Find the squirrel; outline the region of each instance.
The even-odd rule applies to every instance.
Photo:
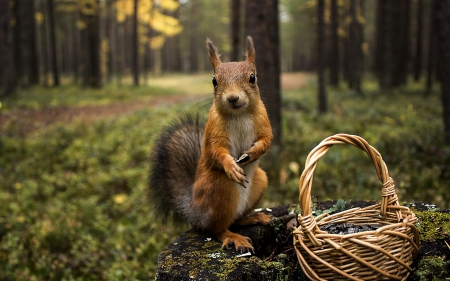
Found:
[[[255,51],[252,39],[249,35],[246,39],[246,57],[244,61],[222,63],[217,49],[210,39],[206,40],[209,58],[214,71],[212,82],[214,89],[214,97],[206,125],[193,116],[187,116],[165,128],[153,148],[151,159],[151,169],[149,182],[151,199],[156,208],[157,214],[164,218],[172,214],[174,218],[187,221],[193,228],[211,233],[222,241],[222,248],[226,249],[233,244],[238,252],[254,251],[250,238],[232,232],[228,229],[232,224],[245,225],[260,223],[271,224],[271,216],[260,212],[252,213],[268,186],[268,179],[266,174],[258,165],[259,158],[268,151],[273,137],[267,111],[261,99],[257,82],[255,62]]]

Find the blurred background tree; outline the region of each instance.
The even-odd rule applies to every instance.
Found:
[[[148,155],[153,142],[163,126],[184,113],[206,114],[212,99],[212,73],[204,41],[208,36],[220,50],[223,61],[242,60],[246,35],[252,35],[255,42],[259,85],[276,136],[272,149],[260,162],[268,174],[270,187],[262,201],[263,207],[296,202],[299,178],[304,160],[313,147],[325,137],[340,132],[361,135],[381,152],[398,187],[399,198],[409,202],[416,200],[435,203],[442,208],[450,208],[450,70],[450,0],[99,0],[0,0],[0,280],[154,280],[157,255],[182,229],[158,222],[147,199]],[[330,151],[316,169],[314,197],[315,202],[331,199],[379,199],[377,177],[364,155],[344,148]],[[318,111],[320,98],[325,106]]]
[[[103,81],[108,81],[113,78],[126,77],[139,70],[140,79],[162,72],[193,72],[210,70],[202,47],[206,37],[210,37],[221,49],[224,60],[242,58],[243,39],[249,32],[244,29],[247,16],[262,10],[262,2],[255,1],[258,8],[245,12],[245,6],[252,2],[235,0],[211,2],[204,0],[145,0],[40,0],[30,1],[2,0],[11,7],[2,13],[2,17],[11,16],[8,26],[13,32],[16,73],[20,85],[49,82],[44,79],[49,72],[57,72],[67,79],[82,84],[78,79],[80,72],[86,73],[88,58],[94,70],[99,63]],[[405,83],[407,77],[413,73],[417,81],[430,61],[429,56],[432,47],[433,15],[430,1],[408,0],[395,1],[371,0],[325,0],[324,7],[325,36],[324,41],[326,69],[330,71],[330,84],[336,86],[342,77],[351,85],[355,84],[353,75],[359,76],[371,70],[377,75],[381,87],[394,87]],[[317,23],[316,0],[282,0],[277,2],[277,18],[267,18],[262,21],[273,24],[279,22],[280,39],[278,44],[281,70],[285,72],[296,71],[311,71],[317,69],[317,32],[314,27]],[[133,67],[134,49],[133,41],[137,41],[137,56],[139,64]],[[98,62],[88,53],[89,49],[98,54]],[[136,40],[132,40],[136,28]],[[57,67],[52,66],[54,60]],[[50,80],[58,80],[53,76]]]
[[[267,105],[275,135],[274,145],[281,147],[280,72],[317,71],[320,77],[318,90],[319,112],[327,112],[327,85],[338,87],[342,82],[361,96],[364,92],[360,82],[366,77],[376,77],[381,91],[388,92],[403,86],[412,78],[417,81],[422,77],[426,77],[426,89],[428,93],[439,76],[446,57],[437,47],[445,37],[438,34],[448,23],[440,19],[441,12],[432,8],[433,1],[411,0],[390,1],[386,0],[282,0],[278,1],[238,0],[221,1],[191,0],[2,0],[3,10],[0,17],[3,25],[0,42],[2,60],[0,76],[2,82],[1,95],[11,95],[15,87],[25,87],[39,83],[58,86],[61,80],[65,83],[73,83],[82,87],[101,87],[105,83],[114,82],[120,86],[131,77],[134,85],[146,84],[151,77],[162,73],[185,72],[202,72],[210,70],[204,47],[205,38],[210,37],[220,49],[223,61],[241,59],[245,35],[252,35],[255,41],[260,86],[263,99]]]

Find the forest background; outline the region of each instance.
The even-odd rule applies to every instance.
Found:
[[[151,205],[146,196],[150,150],[162,127],[185,113],[196,113],[206,117],[212,100],[212,71],[207,57],[205,38],[211,38],[222,54],[222,61],[242,59],[245,35],[251,35],[255,41],[259,87],[270,116],[276,139],[271,150],[262,160],[262,165],[269,175],[270,187],[262,202],[263,207],[297,203],[299,177],[308,153],[324,138],[339,132],[361,135],[381,153],[396,184],[401,202],[432,202],[443,208],[450,208],[450,158],[450,0],[278,0],[256,1],[158,0],[0,0],[0,280],[121,280],[154,278],[158,253],[186,227],[160,221],[153,216]],[[329,200],[379,200],[380,183],[367,156],[353,148],[340,147],[331,149],[317,166],[313,190],[314,202]]]

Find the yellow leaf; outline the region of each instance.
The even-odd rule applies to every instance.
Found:
[[[36,12],[35,15],[35,20],[38,25],[41,25],[42,24],[44,20],[44,16],[43,13],[39,12]]]
[[[125,202],[128,196],[127,195],[122,193],[123,194],[118,194],[114,196],[114,199],[113,199],[116,204],[121,204]]]
[[[133,15],[134,10],[133,7],[133,0],[117,0],[116,5],[117,16],[117,21],[119,22],[123,22],[127,16],[129,16]]]
[[[96,1],[97,0],[83,0],[79,2],[79,4],[80,12],[85,15],[95,15],[97,12],[98,7]]]
[[[161,8],[165,10],[171,11],[175,11],[179,7],[180,3],[179,1],[169,0],[161,0],[160,3]]]
[[[153,16],[153,17],[150,23],[153,29],[162,33],[168,36],[172,36],[177,34],[181,32],[182,31],[182,27],[177,19],[170,16],[165,15],[157,11],[154,11]]]
[[[76,24],[77,24],[78,29],[82,30],[86,28],[86,23],[84,21],[80,20],[78,20]]]
[[[150,48],[154,50],[156,50],[161,49],[165,42],[165,37],[164,35],[160,35],[152,38],[150,38]]]
[[[296,175],[298,175],[300,170],[300,165],[296,162],[290,162],[289,165],[289,170]]]

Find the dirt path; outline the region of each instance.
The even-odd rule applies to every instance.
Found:
[[[209,93],[201,91],[209,91],[210,87],[202,89],[198,89],[201,93],[196,95],[190,94],[160,97],[153,97],[143,98],[129,102],[115,103],[104,105],[93,105],[78,107],[66,107],[44,108],[38,110],[28,109],[13,109],[6,112],[0,112],[0,134],[6,134],[5,129],[8,123],[13,130],[8,133],[12,133],[25,136],[27,134],[40,128],[56,122],[68,122],[80,119],[87,121],[99,118],[116,116],[130,113],[135,111],[168,103],[174,104],[193,99],[197,99]],[[287,90],[300,88],[306,83],[310,76],[309,74],[299,73],[283,73],[281,79],[282,90]],[[166,84],[175,79],[172,77],[165,77],[157,80],[156,82],[162,85]],[[185,83],[177,83],[172,87],[179,88],[183,93],[183,87],[187,87]]]

